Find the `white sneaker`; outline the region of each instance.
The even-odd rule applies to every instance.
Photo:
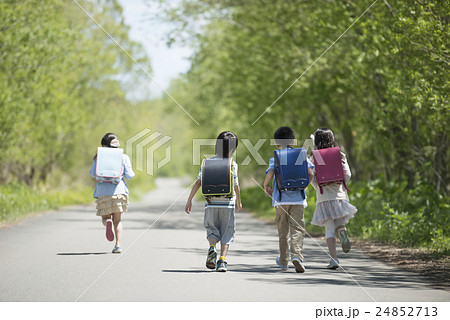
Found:
[[[115,246],[112,251],[112,253],[121,253],[122,251],[121,247],[119,246]]]
[[[278,265],[281,269],[283,271],[288,271],[289,267],[288,265],[282,265],[280,261],[280,257],[278,256],[276,259],[277,266]]]
[[[351,247],[351,242],[348,236],[347,230],[344,228],[343,228],[339,230],[339,238],[341,243],[342,249],[344,253],[348,253],[350,251]]]
[[[330,261],[329,266],[328,264],[327,269],[337,269],[339,266],[339,260],[336,258],[332,258]]]
[[[295,257],[292,259],[292,263],[294,264],[296,272],[299,273],[304,273],[306,269],[303,264],[301,260],[297,257]]]

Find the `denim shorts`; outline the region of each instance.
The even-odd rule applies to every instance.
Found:
[[[235,218],[235,208],[211,208],[209,207],[205,209],[204,220],[204,226],[206,230],[207,234],[207,239],[214,238],[221,242],[221,244],[229,244],[234,243],[236,225]]]

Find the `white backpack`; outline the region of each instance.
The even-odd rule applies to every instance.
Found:
[[[97,152],[96,173],[96,178],[97,182],[119,184],[122,178],[123,174],[123,149],[117,148],[99,147]]]

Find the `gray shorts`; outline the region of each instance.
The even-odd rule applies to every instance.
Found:
[[[206,230],[207,234],[207,239],[214,238],[221,242],[221,244],[229,244],[234,243],[235,233],[235,219],[234,208],[209,208],[209,207],[205,209],[204,220],[204,226]]]

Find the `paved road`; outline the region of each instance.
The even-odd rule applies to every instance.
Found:
[[[121,255],[111,255],[112,243],[106,241],[100,219],[96,217],[93,205],[72,207],[30,219],[18,225],[0,230],[0,301],[275,301],[415,301],[450,301],[450,292],[434,289],[419,275],[396,269],[369,258],[358,250],[353,250],[341,260],[347,274],[343,270],[333,271],[325,269],[328,257],[316,242],[325,247],[324,240],[306,239],[304,247],[307,272],[299,275],[292,269],[286,273],[279,272],[274,262],[277,252],[277,236],[274,226],[265,224],[246,213],[237,214],[237,233],[236,244],[232,246],[228,257],[229,269],[228,273],[219,273],[207,270],[204,266],[207,244],[202,223],[202,203],[195,203],[191,217],[182,212],[188,193],[179,179],[158,179],[158,188],[150,193],[139,203],[130,203],[129,211],[124,217],[124,234],[123,247],[126,251]],[[178,196],[178,201],[168,208]]]

